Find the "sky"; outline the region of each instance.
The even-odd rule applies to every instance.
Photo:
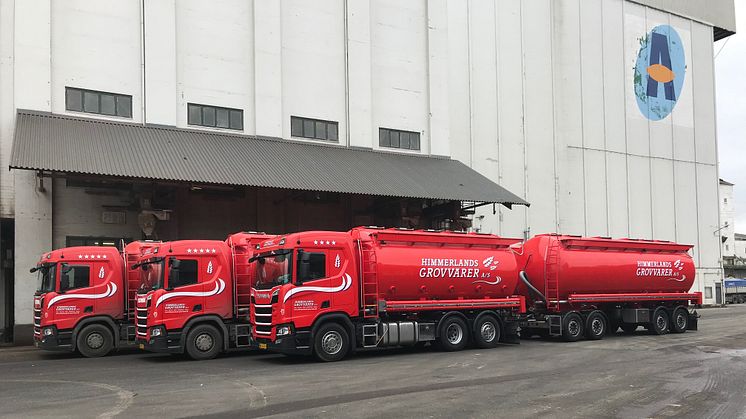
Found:
[[[717,127],[720,178],[735,184],[734,189],[734,201],[736,213],[735,228],[736,233],[746,233],[746,0],[735,0],[737,33],[723,40],[716,42],[714,46],[715,60]]]

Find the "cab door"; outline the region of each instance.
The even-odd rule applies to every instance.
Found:
[[[319,313],[331,310],[333,295],[333,284],[328,276],[327,253],[326,249],[310,249],[306,250],[300,249],[295,257],[297,261],[293,283],[292,296],[287,302],[298,327],[310,326]]]
[[[198,314],[204,310],[204,284],[199,282],[199,257],[179,258],[170,256],[167,260],[167,273],[166,292],[160,297],[165,321],[174,321],[165,326],[170,329],[182,327],[186,320],[194,313]]]

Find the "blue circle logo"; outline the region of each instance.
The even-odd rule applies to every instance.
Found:
[[[634,71],[634,88],[637,104],[642,114],[651,120],[656,121],[666,118],[673,110],[680,96],[684,82],[686,70],[685,54],[681,40],[675,29],[668,25],[659,25],[652,29],[645,37],[640,39],[640,46]]]

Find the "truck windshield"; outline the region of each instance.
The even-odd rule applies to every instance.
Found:
[[[37,293],[39,294],[54,291],[55,289],[55,285],[56,263],[50,264],[42,264],[37,266]]]
[[[291,279],[292,265],[292,252],[289,250],[281,250],[271,252],[267,254],[257,256],[255,260],[256,278],[256,289],[268,289],[278,285],[290,283]]]
[[[163,288],[164,264],[164,258],[157,258],[142,263],[140,266],[140,282],[139,291],[148,291]]]

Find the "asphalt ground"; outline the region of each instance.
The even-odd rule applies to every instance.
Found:
[[[642,329],[632,336],[618,334],[599,341],[565,342],[535,339],[487,350],[470,349],[450,354],[430,349],[398,349],[357,354],[341,362],[326,364],[312,360],[258,352],[228,354],[211,361],[196,362],[171,356],[127,350],[99,359],[86,359],[74,354],[46,352],[32,348],[0,348],[0,417],[176,417],[199,416],[234,417],[352,417],[480,418],[513,417],[746,418],[746,305],[700,310],[699,331],[661,336],[648,335]]]

